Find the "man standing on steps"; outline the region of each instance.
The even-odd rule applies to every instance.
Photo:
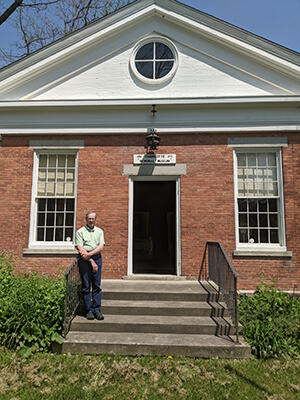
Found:
[[[103,320],[104,318],[101,312],[101,301],[102,291],[100,286],[101,282],[102,258],[101,253],[105,244],[103,230],[95,226],[96,220],[96,212],[91,211],[86,214],[86,225],[78,230],[75,237],[75,246],[78,251],[80,257],[78,262],[82,283],[82,290],[86,312],[86,318],[90,320],[96,319]],[[93,302],[91,302],[90,287],[92,283],[92,294]]]

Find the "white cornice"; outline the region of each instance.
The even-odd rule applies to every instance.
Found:
[[[112,128],[108,127],[86,128],[80,128],[73,126],[75,127],[63,128],[18,128],[6,129],[0,127],[0,131],[2,135],[15,135],[46,136],[51,135],[62,136],[71,135],[69,136],[82,135],[123,135],[138,134],[145,135],[149,132],[147,127],[141,128],[142,127],[130,128],[118,127]],[[258,124],[254,126],[246,125],[240,125],[234,126],[233,124],[229,126],[207,126],[181,127],[176,126],[164,127],[158,126],[157,131],[161,134],[187,134],[208,133],[208,134],[237,132],[241,133],[246,132],[274,133],[279,132],[291,132],[300,133],[300,124],[284,125],[286,124],[270,125],[262,125]]]
[[[210,105],[241,105],[241,106],[250,104],[254,105],[265,104],[285,104],[290,105],[294,103],[300,107],[300,96],[296,95],[294,96],[261,96],[239,97],[190,98],[181,98],[167,99],[163,98],[159,99],[126,99],[88,100],[22,100],[0,101],[0,108],[31,108],[50,107],[99,107],[108,106],[112,107],[135,106],[135,107],[155,104],[158,105]]]

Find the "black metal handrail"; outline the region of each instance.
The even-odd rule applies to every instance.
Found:
[[[238,310],[237,287],[237,275],[221,243],[217,242],[207,242],[206,244],[202,262],[199,275],[199,279],[207,280],[211,280],[218,285],[219,290],[223,295],[235,328],[236,334],[236,341],[238,342],[239,335],[238,324]]]
[[[80,301],[80,296],[81,290],[80,292],[81,285],[78,264],[78,257],[76,257],[69,268],[65,274],[66,280],[66,284],[65,307],[65,317],[64,322],[63,337],[67,337],[66,336],[69,330],[70,325]]]

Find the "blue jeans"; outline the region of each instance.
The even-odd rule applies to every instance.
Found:
[[[97,255],[92,257],[97,264],[98,268],[97,272],[93,273],[91,264],[87,261],[80,258],[78,262],[82,283],[82,290],[85,307],[87,313],[90,312],[95,313],[100,311],[101,303],[102,291],[100,287],[101,282],[102,259],[101,255]],[[91,302],[90,288],[92,284],[92,296],[93,302]]]

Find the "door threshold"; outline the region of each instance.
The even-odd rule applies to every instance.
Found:
[[[186,280],[186,276],[180,276],[172,275],[164,274],[166,275],[160,274],[133,274],[131,275],[123,276],[122,279],[125,280],[166,280],[179,281]]]

